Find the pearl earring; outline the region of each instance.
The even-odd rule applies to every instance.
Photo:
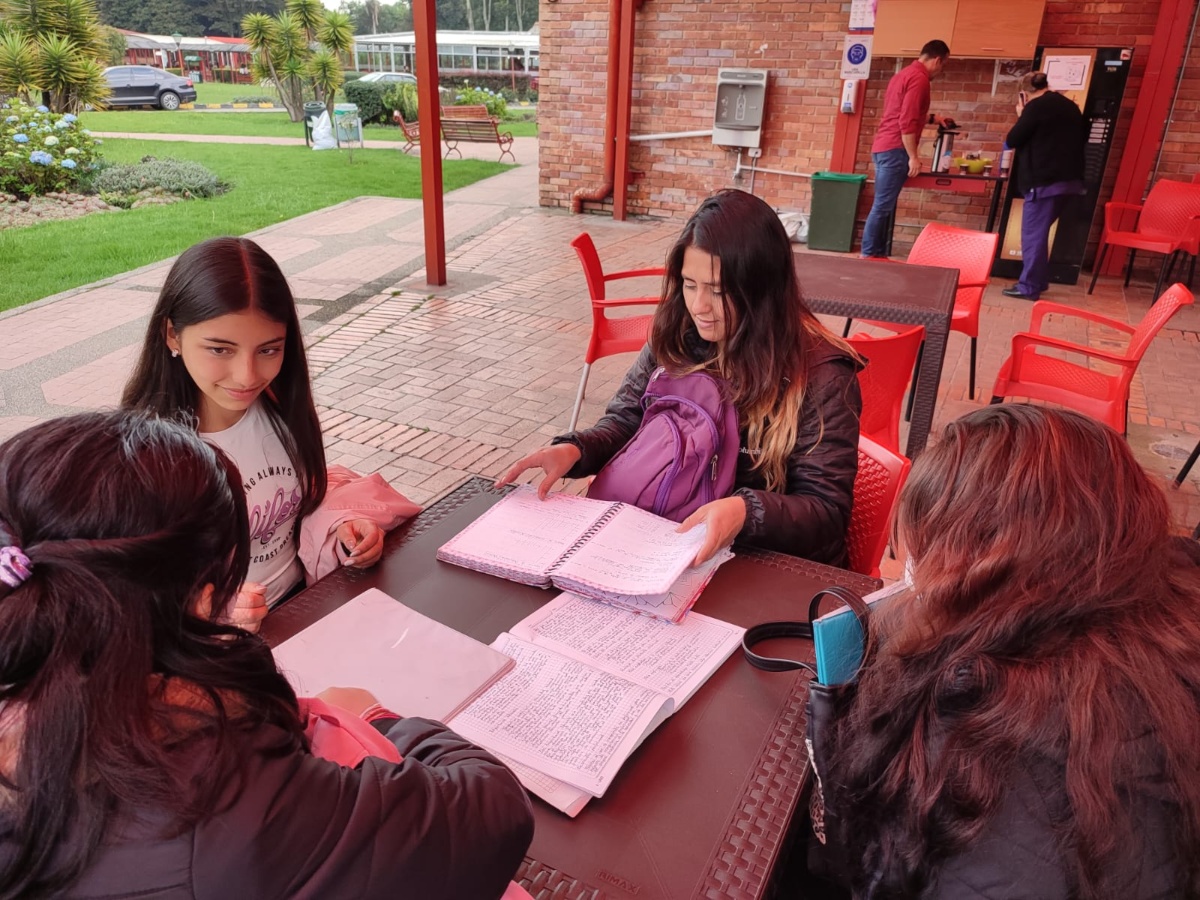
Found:
[[[179,350],[175,349],[171,349],[170,353],[171,353],[172,358],[177,358],[180,354]]]

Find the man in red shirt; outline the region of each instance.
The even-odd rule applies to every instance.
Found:
[[[892,78],[886,90],[882,117],[872,147],[872,155],[875,171],[875,189],[873,205],[864,228],[861,253],[862,257],[886,257],[889,240],[889,223],[905,180],[920,173],[921,168],[918,153],[921,130],[927,124],[942,124],[944,117],[929,116],[930,80],[942,72],[950,52],[946,43],[940,40],[931,40],[923,46],[919,58]]]

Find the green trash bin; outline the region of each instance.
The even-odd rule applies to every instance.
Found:
[[[848,252],[852,249],[855,217],[859,197],[867,176],[861,175],[826,172],[817,172],[812,177],[812,204],[807,245],[813,249]]]

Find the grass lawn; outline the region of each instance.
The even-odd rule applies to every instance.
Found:
[[[85,111],[80,118],[88,129],[99,132],[175,134],[232,135],[303,138],[303,124],[291,122],[286,112],[219,112],[140,110]],[[364,136],[370,140],[402,141],[400,129],[394,126],[368,125],[364,127]],[[505,122],[500,127],[520,137],[537,135],[537,122]]]
[[[190,245],[213,235],[239,235],[362,195],[414,198],[420,197],[419,159],[387,150],[354,150],[352,165],[347,152],[314,153],[304,147],[157,142],[150,151],[145,142],[109,140],[103,146],[105,158],[114,162],[135,162],[146,154],[199,161],[235,187],[221,197],[91,216],[0,232],[0,311],[174,256]],[[444,189],[448,192],[512,167],[499,163],[467,159],[444,162]]]

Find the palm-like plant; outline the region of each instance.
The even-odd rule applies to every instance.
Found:
[[[101,66],[105,51],[94,0],[0,0],[0,18],[4,23],[4,34],[0,36],[0,90],[27,98],[40,90],[44,102],[57,112],[77,112],[84,104],[101,105],[110,92]]]
[[[274,84],[293,122],[301,119],[305,84],[310,85],[317,98],[324,99],[331,116],[334,97],[343,80],[341,54],[349,53],[353,45],[353,30],[348,16],[338,12],[327,12],[319,0],[288,0],[286,9],[274,17],[258,14],[247,15],[242,22],[242,35],[254,53],[254,75]]]
[[[14,95],[32,105],[31,93],[37,89],[38,80],[37,76],[38,58],[35,45],[18,32],[9,31],[0,35],[0,94]]]

